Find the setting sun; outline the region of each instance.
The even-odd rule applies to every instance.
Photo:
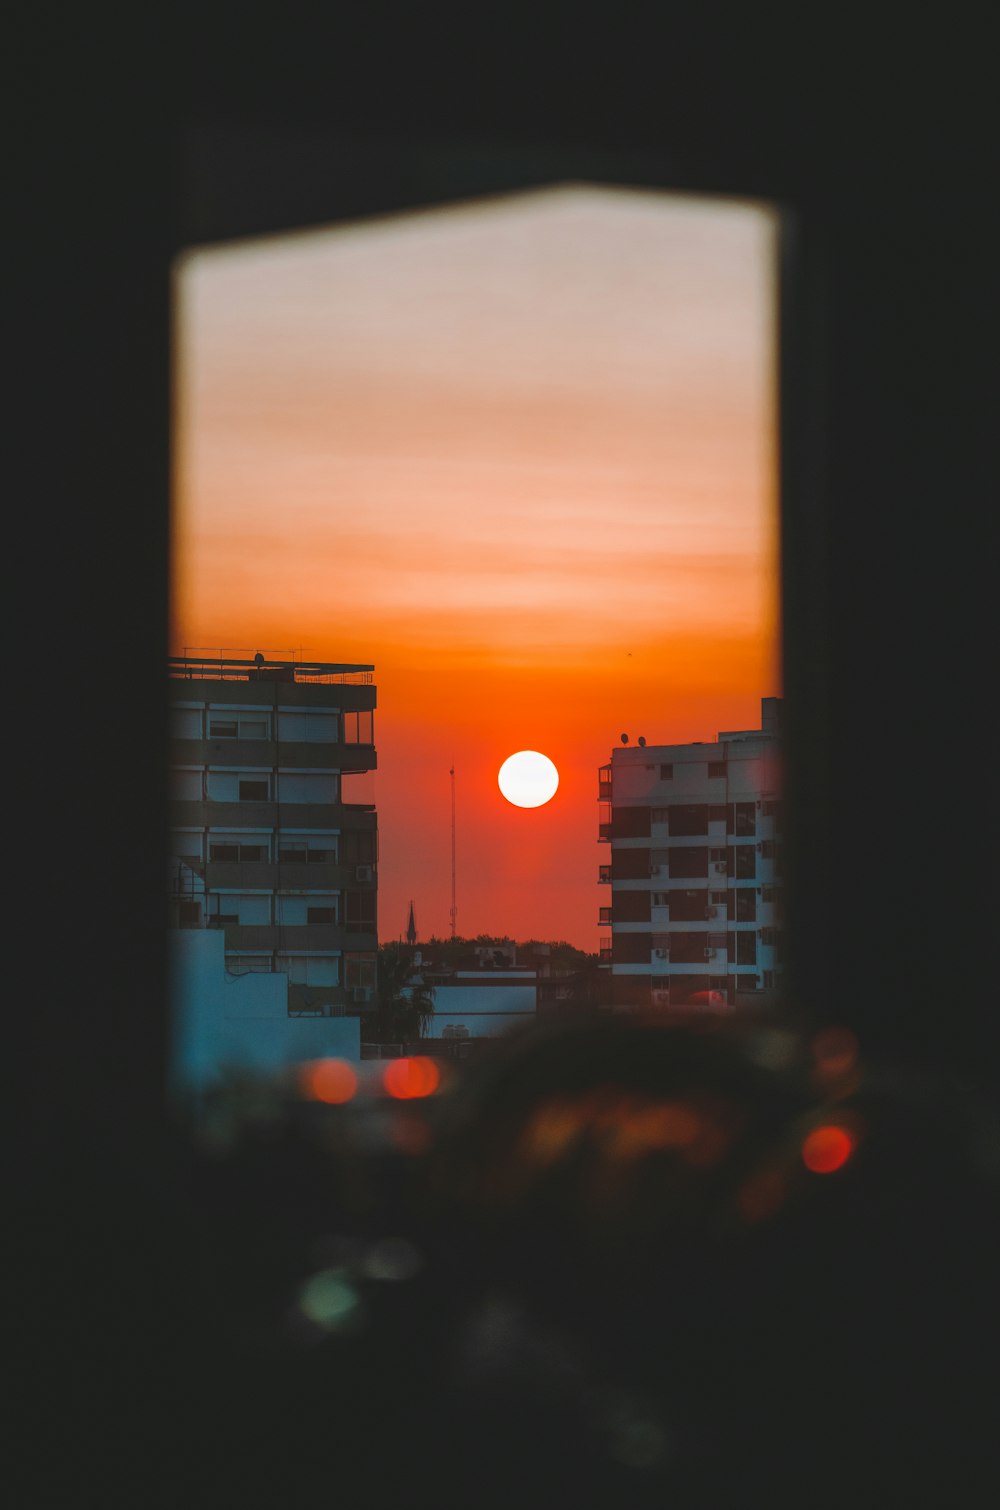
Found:
[[[554,763],[545,755],[533,750],[522,750],[508,757],[501,766],[498,775],[498,784],[502,794],[513,805],[524,808],[540,807],[552,799],[559,785],[559,773]]]

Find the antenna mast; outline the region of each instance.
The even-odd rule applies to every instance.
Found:
[[[451,783],[451,907],[450,911],[452,940],[456,937],[456,922],[457,916],[456,893],[456,818],[455,795],[455,771],[453,763],[450,771]]]

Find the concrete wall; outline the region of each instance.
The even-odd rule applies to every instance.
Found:
[[[358,1018],[289,1018],[287,1014],[288,986],[285,974],[251,973],[235,977],[226,974],[223,935],[215,930],[169,930],[168,937],[171,1014],[171,1084],[176,1089],[206,1087],[228,1067],[273,1072],[307,1059],[332,1056],[360,1063],[360,1022]]]

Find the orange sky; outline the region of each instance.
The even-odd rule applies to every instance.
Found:
[[[380,818],[380,937],[400,936],[412,897],[422,938],[451,931],[451,764],[456,764],[458,932],[566,939],[590,951],[597,947],[598,867],[596,772],[623,730],[654,743],[713,738],[719,729],[758,726],[761,696],[778,693],[774,216],[752,204],[571,185],[357,225],[189,252],[176,268],[176,420],[172,650],[243,649],[376,664],[378,774],[357,781],[354,798],[377,800]],[[496,770],[518,748],[542,749],[560,768],[560,791],[544,809],[518,810],[499,795]]]

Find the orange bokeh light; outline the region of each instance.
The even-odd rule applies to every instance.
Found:
[[[335,1058],[326,1058],[304,1065],[301,1074],[301,1082],[304,1094],[310,1099],[330,1104],[342,1104],[352,1100],[357,1090],[359,1077],[348,1062]]]
[[[803,1161],[810,1171],[816,1173],[831,1173],[842,1167],[850,1158],[855,1146],[855,1137],[841,1125],[825,1124],[814,1129],[804,1138],[801,1150]]]
[[[389,1095],[398,1100],[405,1100],[430,1096],[437,1090],[440,1083],[440,1072],[434,1061],[426,1056],[414,1056],[390,1061],[385,1068],[383,1079],[385,1089]]]

